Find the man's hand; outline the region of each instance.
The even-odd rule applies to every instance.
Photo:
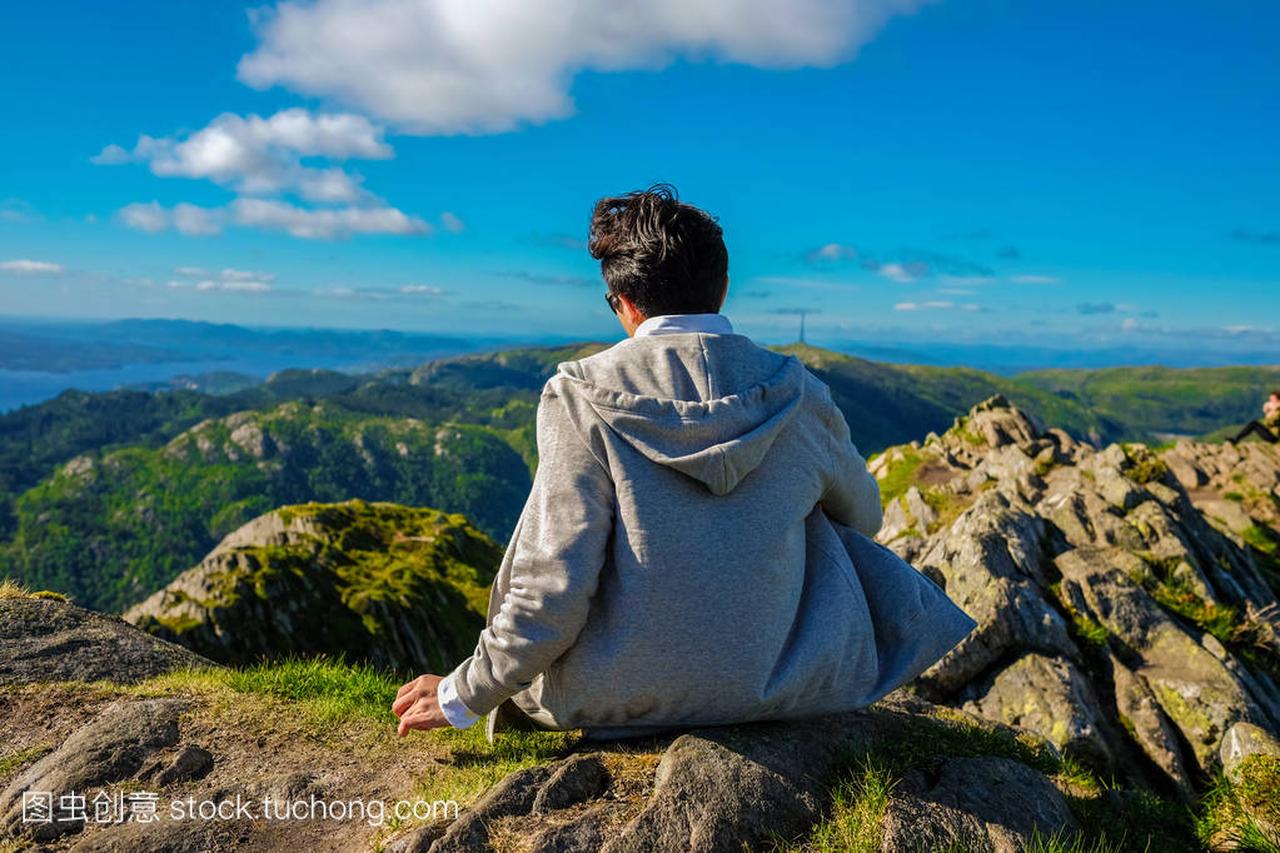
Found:
[[[424,674],[402,686],[399,690],[391,709],[399,719],[398,736],[405,737],[411,729],[429,730],[450,725],[441,710],[437,696],[437,688],[443,677],[431,674]]]

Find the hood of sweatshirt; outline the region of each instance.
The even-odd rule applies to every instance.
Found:
[[[563,397],[571,418],[581,427],[595,420],[602,421],[613,434],[650,460],[698,480],[717,496],[729,493],[761,463],[776,438],[799,407],[804,392],[806,369],[795,356],[787,356],[773,373],[762,380],[735,393],[709,399],[685,400],[636,393],[600,385],[562,369],[555,377],[556,390]]]

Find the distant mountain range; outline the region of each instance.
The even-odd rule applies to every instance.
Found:
[[[61,590],[94,609],[120,610],[141,600],[193,565],[225,535],[254,517],[284,504],[357,498],[464,513],[487,535],[504,544],[519,514],[536,462],[534,427],[539,391],[558,363],[598,352],[610,344],[586,342],[556,347],[529,347],[451,356],[359,375],[323,369],[278,371],[261,383],[216,394],[185,388],[155,391],[65,392],[54,399],[0,415],[0,576],[13,575],[31,586]],[[1200,434],[1253,417],[1266,391],[1280,384],[1280,368],[1125,368],[1091,371],[1045,371],[1005,377],[968,368],[888,365],[802,344],[778,348],[795,354],[829,385],[859,447],[868,454],[944,431],[973,404],[999,392],[1050,424],[1095,443],[1163,440],[1172,434]]]
[[[520,347],[561,345],[568,339],[551,337],[473,336],[358,329],[254,327],[172,319],[127,319],[110,322],[0,318],[0,412],[53,398],[64,390],[107,391],[123,388],[146,390],[185,389],[214,394],[230,393],[261,382],[270,374],[284,369],[321,368],[351,373],[366,373],[389,367],[408,367],[448,356]],[[941,367],[965,366],[1007,377],[1020,377],[1031,371],[1143,367],[1153,364],[1191,368],[1231,366],[1230,355],[1191,348],[1156,350],[1127,347],[1069,349],[1006,343],[969,343],[851,339],[826,342],[826,348],[889,364]],[[1279,349],[1248,353],[1248,361],[1280,363]]]
[[[22,321],[0,318],[0,411],[47,400],[66,390],[107,391],[122,388],[160,389],[176,387],[221,394],[259,383],[270,373],[289,368],[321,368],[364,373],[390,366],[411,366],[436,358],[510,344],[498,339],[481,339],[377,330],[247,328],[243,326],[176,320],[124,320],[112,322]]]

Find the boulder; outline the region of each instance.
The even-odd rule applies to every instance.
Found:
[[[883,837],[879,848],[883,851],[960,849],[998,853],[1017,853],[1028,848],[1034,836],[1046,838],[1076,831],[1077,824],[1062,794],[1041,774],[1018,761],[997,757],[947,759],[931,775],[918,770],[908,774],[891,799],[882,820]]]
[[[120,683],[132,683],[175,670],[214,665],[211,661],[180,646],[141,632],[119,618],[96,613],[57,599],[34,597],[0,597],[0,685],[56,681],[90,682],[104,680]]]
[[[1031,649],[1073,657],[1079,655],[1068,635],[1066,622],[1043,594],[1049,579],[1042,561],[1044,524],[1008,496],[995,492],[983,493],[915,562],[924,573],[941,575],[948,596],[979,624],[955,649],[926,672],[920,682],[931,698],[940,699],[953,692],[1006,656]]]
[[[1063,657],[1049,657],[1035,652],[1026,654],[985,682],[970,689],[966,694],[974,697],[964,704],[964,710],[1038,734],[1065,752],[1094,766],[1109,767],[1114,759],[1106,732],[1110,727],[1103,717],[1103,708],[1088,679],[1075,663]]]
[[[1220,752],[1220,760],[1226,775],[1233,781],[1238,782],[1240,766],[1244,760],[1254,755],[1264,755],[1280,759],[1280,740],[1261,727],[1245,722],[1238,722],[1231,725],[1223,739]]]
[[[1113,656],[1109,660],[1119,722],[1143,753],[1175,788],[1184,801],[1194,801],[1193,785],[1179,743],[1179,734],[1162,710],[1145,681]]]

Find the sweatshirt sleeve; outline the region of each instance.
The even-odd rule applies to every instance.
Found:
[[[865,460],[852,442],[850,430],[843,414],[830,398],[830,393],[827,389],[828,446],[830,461],[829,481],[821,502],[823,509],[833,520],[851,527],[868,536],[873,536],[880,530],[883,514],[878,483],[868,470]]]
[[[481,635],[473,655],[456,668],[450,677],[461,702],[475,714],[483,715],[526,687],[572,645],[583,628],[605,559],[615,513],[615,493],[612,478],[568,418],[563,401],[550,386],[544,389],[537,415],[538,464],[530,493],[508,549],[509,571],[504,597]]]

